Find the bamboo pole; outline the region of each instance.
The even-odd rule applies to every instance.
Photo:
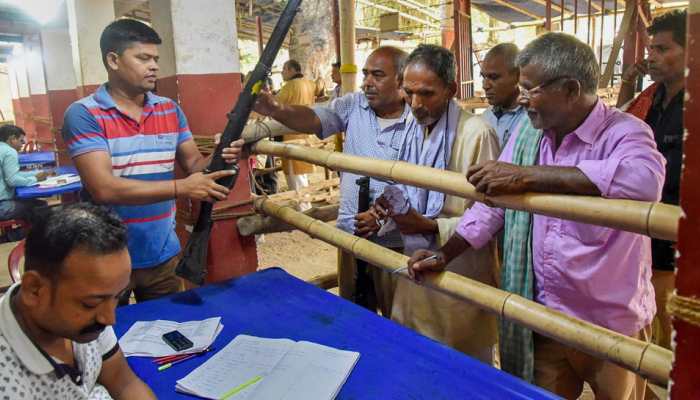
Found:
[[[356,78],[358,69],[355,63],[355,46],[356,42],[355,21],[355,0],[338,0],[339,4],[340,49],[340,55],[341,65],[340,69],[341,75],[341,93],[344,95],[356,91]],[[343,138],[340,133],[335,135],[335,151],[342,152],[343,146]]]
[[[484,203],[491,206],[527,211],[543,215],[613,228],[647,235],[656,238],[675,241],[677,237],[677,224],[681,214],[680,207],[661,203],[647,202],[586,196],[532,193],[489,197],[477,192],[463,174],[398,161],[380,160],[268,141],[261,141],[252,146],[255,152],[290,158],[328,167],[335,170],[346,171],[425,188]]]
[[[513,321],[560,342],[597,357],[606,359],[662,385],[668,382],[673,353],[656,345],[635,339],[548,308],[532,301],[451,272],[427,275],[423,284],[431,288],[468,302],[508,320]],[[257,210],[286,222],[314,237],[331,244],[353,254],[357,257],[391,272],[406,265],[408,257],[361,238],[342,231],[328,224],[314,219],[294,210],[287,206],[282,206],[266,198],[257,198],[254,204]],[[407,276],[404,271],[399,273],[403,278]]]

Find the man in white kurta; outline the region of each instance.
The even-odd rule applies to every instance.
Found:
[[[407,139],[402,149],[402,160],[418,164],[465,174],[470,166],[497,158],[499,151],[498,139],[494,131],[484,120],[461,109],[453,98],[456,90],[454,56],[447,50],[439,46],[421,45],[409,56],[404,73],[403,87],[415,118],[421,129]],[[395,284],[391,319],[490,364],[496,363],[497,324],[496,317],[476,307],[405,279],[397,279]],[[378,207],[387,211],[402,234],[406,255],[419,248],[438,248],[451,237],[463,213],[473,202],[465,199],[419,188],[398,185],[407,203],[403,210],[391,197],[390,190],[385,191],[385,196],[377,202]],[[498,264],[495,242],[481,249],[466,252],[448,266],[448,270],[496,287]]]

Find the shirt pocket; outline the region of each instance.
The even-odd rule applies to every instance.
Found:
[[[571,222],[563,220],[562,229],[563,234],[572,237],[584,245],[589,246],[599,246],[605,244],[608,240],[613,230],[614,229],[588,224]]]

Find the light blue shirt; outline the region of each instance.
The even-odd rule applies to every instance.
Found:
[[[420,132],[420,128],[411,115],[410,107],[406,104],[403,113],[396,123],[391,124],[381,130],[376,116],[363,93],[351,93],[334,100],[327,106],[314,107],[314,111],[321,121],[322,131],[319,137],[326,138],[338,132],[345,132],[344,153],[377,159],[390,160],[397,160],[399,156],[407,134],[413,134]],[[357,211],[359,188],[355,181],[363,176],[347,172],[341,172],[339,211],[337,221],[337,227],[349,233],[354,233],[355,216]],[[374,241],[386,247],[403,247],[399,232],[395,230],[380,238],[373,238]],[[374,179],[370,179],[370,194],[372,202],[382,194],[387,183]]]
[[[0,178],[0,200],[6,200],[13,199],[15,195],[15,188],[29,186],[36,183],[37,179],[34,175],[38,172],[28,172],[20,171],[18,155],[17,151],[5,142],[0,142]]]
[[[513,132],[518,126],[522,118],[527,116],[526,109],[519,105],[517,107],[511,110],[502,110],[501,118],[497,117],[493,106],[488,108],[482,115],[487,122],[495,129],[498,139],[500,148],[503,149],[508,141],[508,139]]]

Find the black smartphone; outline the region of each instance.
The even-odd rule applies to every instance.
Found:
[[[176,330],[163,334],[162,338],[165,342],[176,351],[180,351],[185,350],[193,346],[193,342],[191,341],[178,331]]]

